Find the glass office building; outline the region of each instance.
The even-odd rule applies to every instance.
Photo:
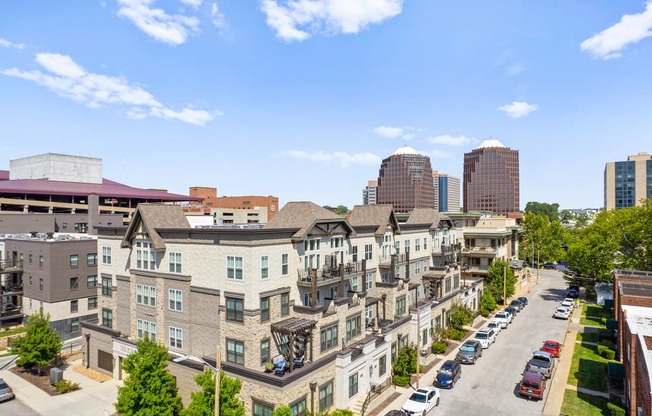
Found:
[[[463,206],[465,211],[490,211],[497,214],[505,214],[519,212],[520,206],[519,157],[519,150],[513,150],[505,146],[499,140],[491,139],[481,143],[479,147],[464,155],[463,192]]]
[[[401,147],[391,156],[383,160],[379,172],[377,195],[377,204],[391,204],[397,213],[409,212],[416,208],[435,208],[433,175],[429,157],[420,154],[410,147]]]

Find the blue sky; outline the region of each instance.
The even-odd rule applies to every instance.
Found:
[[[520,152],[521,208],[529,201],[559,203],[562,208],[602,207],[604,164],[643,151],[652,152],[652,3],[638,0],[531,1],[345,0],[99,0],[40,1],[4,0],[0,7],[0,170],[9,168],[9,160],[50,152],[103,158],[104,177],[134,186],[186,193],[191,186],[216,187],[219,195],[276,195],[282,203],[306,199],[322,205],[360,205],[362,187],[377,177],[381,160],[405,144],[430,156],[433,169],[462,177],[463,155],[491,137]]]

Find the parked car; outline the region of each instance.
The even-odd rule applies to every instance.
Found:
[[[539,349],[542,351],[548,352],[556,358],[559,358],[560,354],[561,354],[562,344],[558,342],[550,340],[547,340],[543,342],[543,346]]]
[[[514,318],[517,315],[518,311],[518,310],[513,307],[510,306],[510,307],[505,308],[504,311],[509,312]]]
[[[497,336],[501,331],[502,329],[502,327],[501,323],[495,320],[492,320],[487,324],[487,328],[490,328],[494,330]]]
[[[544,262],[543,265],[544,269],[556,269],[556,264],[553,262]]]
[[[384,415],[385,416],[406,416],[407,414],[402,410],[391,410]]]
[[[526,366],[526,371],[538,373],[542,374],[544,377],[549,378],[551,377],[554,370],[555,362],[554,357],[549,353],[540,350],[534,352],[532,359],[529,360]]]
[[[566,296],[569,298],[571,298],[575,299],[579,298],[579,291],[578,291],[574,289],[569,289]]]
[[[571,311],[573,310],[575,306],[575,302],[574,300],[570,298],[566,298],[561,302],[561,306],[569,308]]]
[[[475,364],[478,358],[482,357],[482,352],[483,348],[479,341],[475,340],[467,340],[459,349],[456,355],[455,360],[461,363],[468,363]]]
[[[478,341],[482,346],[482,348],[487,349],[491,344],[495,342],[496,334],[494,330],[490,328],[486,328],[481,329],[475,334],[474,339]]]
[[[510,304],[510,307],[514,308],[518,312],[520,312],[522,309],[522,305],[520,301],[516,299],[514,300],[512,300]]]
[[[553,316],[554,318],[565,319],[569,319],[571,315],[572,312],[570,308],[563,306],[559,306],[556,310]]]
[[[446,360],[442,365],[438,371],[433,383],[433,385],[437,387],[450,389],[454,386],[456,382],[461,376],[461,365],[457,361],[451,360]]]
[[[8,385],[1,377],[0,380],[0,402],[1,402],[13,399],[15,397],[12,388],[8,386]]]
[[[546,379],[542,374],[526,371],[524,374],[522,379],[519,384],[519,393],[520,395],[541,400],[543,397],[546,385]]]
[[[518,300],[522,303],[522,307],[524,307],[528,305],[528,301],[527,297],[519,297]]]
[[[435,387],[423,387],[425,388],[420,388],[413,392],[406,402],[403,404],[402,409],[408,416],[423,416],[439,404],[440,398],[440,391]]]
[[[511,314],[508,313],[503,311],[500,311],[496,313],[493,320],[501,324],[502,328],[507,328],[508,324],[512,322],[512,318]]]

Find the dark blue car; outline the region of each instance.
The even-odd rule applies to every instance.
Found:
[[[436,387],[445,388],[449,389],[453,387],[461,375],[461,365],[457,362],[453,360],[448,360],[443,363],[437,374],[433,383]]]

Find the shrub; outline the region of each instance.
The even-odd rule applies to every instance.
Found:
[[[395,375],[394,374],[393,379],[395,385],[400,387],[404,387],[408,386],[410,380],[410,376],[409,375],[405,376],[399,375]]]
[[[496,307],[496,301],[489,291],[484,291],[481,300],[481,305],[480,312],[483,317],[487,317]]]
[[[604,358],[611,360],[615,359],[615,351],[604,345],[598,345],[598,354]]]
[[[432,352],[435,354],[443,354],[446,352],[448,344],[444,341],[434,341],[432,344]]]
[[[607,407],[609,411],[609,415],[612,416],[625,416],[627,411],[623,408],[613,403],[609,402],[607,405]]]
[[[604,339],[599,342],[599,344],[613,350],[615,347],[614,342],[609,339]]]
[[[58,392],[62,394],[78,390],[80,389],[79,383],[72,383],[71,381],[67,380],[60,380],[56,382],[54,386],[57,391]]]
[[[462,340],[466,334],[466,331],[465,331],[461,329],[449,328],[448,331],[448,338],[452,340]]]

